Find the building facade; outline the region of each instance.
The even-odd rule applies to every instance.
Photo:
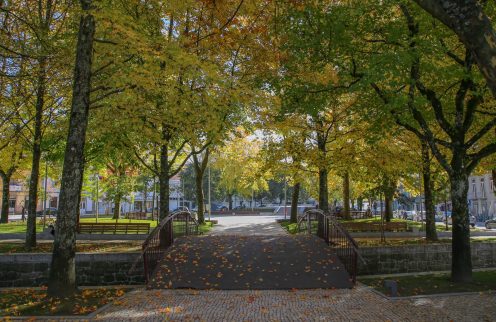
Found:
[[[27,215],[27,207],[29,200],[29,186],[26,179],[12,179],[9,188],[9,214],[22,214],[23,208]],[[145,203],[144,192],[135,192],[123,197],[121,204],[121,214],[129,212],[142,211],[146,208],[150,212],[153,207],[158,208],[159,197],[157,188],[157,192],[154,196],[153,191],[147,191],[146,206]],[[41,178],[39,185],[40,190],[38,195],[39,199],[37,203],[37,211],[41,211],[48,208],[54,208],[58,209],[59,203],[60,183],[50,178],[46,178],[46,195],[45,192],[45,178]],[[81,197],[80,210],[80,214],[95,214],[98,206],[98,213],[102,215],[107,214],[112,214],[114,207],[113,202],[106,200],[105,195],[102,191],[98,197],[98,202],[96,202],[96,196],[85,194]],[[192,204],[184,199],[180,177],[177,176],[170,179],[170,189],[169,210],[171,211],[183,205],[188,207]],[[0,190],[0,201],[1,199],[1,188]],[[155,195],[155,202],[152,201]],[[149,190],[154,190],[151,186]]]
[[[470,214],[475,216],[478,221],[484,221],[496,217],[496,202],[495,185],[494,178],[490,173],[478,176],[469,176],[469,183],[468,202]]]

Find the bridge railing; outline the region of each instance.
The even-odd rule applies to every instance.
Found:
[[[321,210],[317,209],[313,209],[305,212],[298,220],[298,232],[305,232],[309,234],[314,234],[325,240],[328,245],[333,248],[345,267],[353,281],[355,284],[358,268],[358,259],[359,255],[358,250],[358,245],[341,224],[337,221],[336,217]]]
[[[193,213],[184,210],[180,210],[172,213],[165,217],[149,235],[142,245],[142,254],[145,278],[147,283],[153,274],[160,260],[163,258],[166,251],[174,242],[175,238],[182,236],[195,235],[199,235],[199,225]]]

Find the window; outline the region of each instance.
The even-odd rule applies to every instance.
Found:
[[[475,179],[472,184],[472,194],[475,199],[477,197],[476,186]]]
[[[495,180],[491,179],[490,184],[490,188],[491,192],[494,192],[494,181]]]
[[[16,204],[16,199],[10,199],[9,202],[9,208],[15,208]]]
[[[50,203],[49,207],[53,208],[57,208],[58,206],[58,198],[56,197],[51,197],[50,202]]]
[[[481,194],[481,198],[485,198],[486,197],[485,192],[484,182],[482,178],[480,184]]]
[[[86,200],[85,200],[81,202],[80,210],[81,209],[86,209]]]

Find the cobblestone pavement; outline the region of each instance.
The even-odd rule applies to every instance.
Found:
[[[492,294],[483,294],[390,301],[376,294],[366,287],[360,285],[352,290],[332,290],[254,291],[202,291],[180,290],[139,290],[128,295],[97,315],[96,320],[103,321],[269,321],[457,321],[475,322],[480,321],[496,321],[496,296]]]

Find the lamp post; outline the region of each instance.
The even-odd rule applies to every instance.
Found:
[[[95,202],[96,206],[96,223],[98,223],[99,211],[99,175],[97,172],[96,177],[96,198]]]
[[[209,205],[208,209],[209,221],[211,221],[211,186],[211,167],[209,164],[208,171],[208,203]]]
[[[47,178],[48,166],[48,162],[46,159],[45,169],[44,188],[44,192],[43,211],[43,226],[45,229],[46,225],[46,210],[47,192]]]
[[[286,221],[287,217],[287,182],[285,177],[284,195],[284,218]]]

